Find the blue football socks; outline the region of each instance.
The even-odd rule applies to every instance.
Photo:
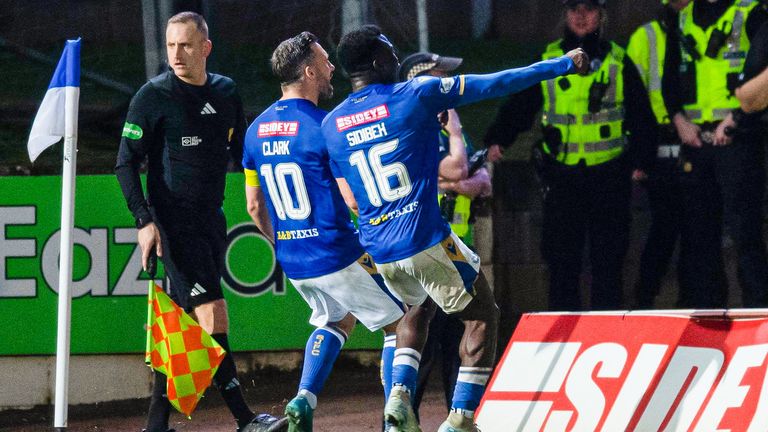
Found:
[[[392,385],[393,363],[396,345],[396,333],[385,334],[384,343],[381,355],[381,363],[380,368],[381,380],[383,387],[385,401],[388,400]]]
[[[492,369],[488,367],[465,367],[461,366],[459,370],[458,376],[453,396],[452,409],[457,410],[462,410],[469,413],[473,413],[479,405]]]
[[[342,347],[346,340],[345,335],[341,332],[330,327],[322,327],[315,330],[309,338],[306,346],[301,380],[299,390],[305,390],[317,396],[322,389],[329,375]]]
[[[392,385],[403,385],[411,394],[415,393],[419,365],[421,358],[421,354],[417,351],[411,348],[396,348],[393,361]]]

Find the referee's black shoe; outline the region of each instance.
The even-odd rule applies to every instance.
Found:
[[[268,414],[258,414],[246,425],[237,429],[237,432],[287,432],[288,428],[288,417],[278,418]]]

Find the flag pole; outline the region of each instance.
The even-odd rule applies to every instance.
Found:
[[[148,356],[152,348],[153,344],[152,331],[151,329],[154,322],[153,304],[155,296],[155,278],[157,266],[157,256],[153,246],[153,248],[149,257],[146,271],[151,278],[148,284],[148,302],[147,311],[146,338],[145,359],[151,368],[151,362]]]
[[[70,347],[72,267],[73,263],[74,203],[76,168],[79,87],[67,86],[65,90],[65,130],[63,156],[62,186],[61,229],[60,247],[57,343],[54,427],[56,431],[66,431],[67,424]]]

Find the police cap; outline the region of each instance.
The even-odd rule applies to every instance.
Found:
[[[590,4],[597,7],[606,7],[607,0],[563,0],[563,5],[567,7],[575,7],[579,4]]]
[[[442,56],[432,53],[421,52],[410,55],[403,60],[399,72],[400,81],[408,80],[432,70],[444,72],[449,72],[458,68],[461,64],[463,60],[462,58]]]

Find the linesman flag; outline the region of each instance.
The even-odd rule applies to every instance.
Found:
[[[205,391],[210,385],[219,365],[224,358],[225,350],[195,321],[170,299],[163,289],[153,282],[153,287],[149,300],[150,306],[147,333],[148,340],[145,361],[152,368],[166,375],[168,400],[181,413],[190,416]]]
[[[40,153],[66,136],[76,135],[76,119],[73,131],[65,131],[65,113],[72,113],[76,116],[79,102],[80,78],[80,56],[81,38],[74,40],[67,40],[64,49],[46,93],[34,120],[28,142],[28,150],[30,159],[33,163]]]

